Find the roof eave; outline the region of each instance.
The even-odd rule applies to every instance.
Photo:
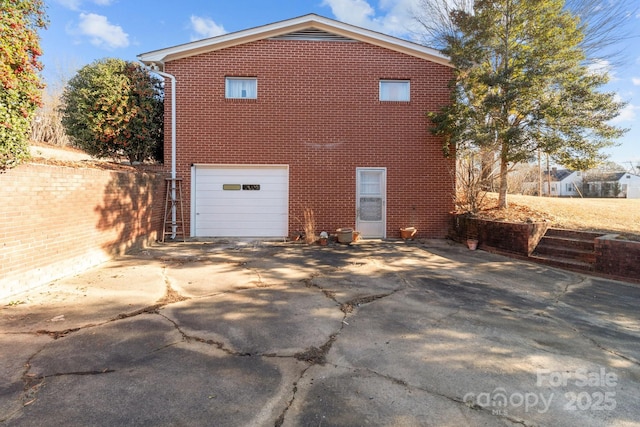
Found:
[[[200,54],[273,37],[308,28],[312,28],[330,32],[357,40],[431,61],[445,66],[452,67],[449,58],[441,54],[436,50],[407,41],[312,14],[271,24],[176,46],[145,53],[138,55],[138,59],[147,65],[159,64]]]

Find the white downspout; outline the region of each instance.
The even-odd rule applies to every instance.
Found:
[[[171,172],[172,186],[171,190],[172,206],[172,239],[176,238],[177,225],[176,210],[176,179],[177,175],[176,170],[176,77],[168,73],[159,70],[159,68],[154,62],[150,67],[151,71],[159,75],[164,78],[169,78],[171,81]]]

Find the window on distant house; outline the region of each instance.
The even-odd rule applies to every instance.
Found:
[[[228,99],[257,99],[257,78],[233,77],[227,77],[225,80],[225,97]]]
[[[393,101],[406,102],[410,101],[410,80],[380,80],[379,87],[379,97],[380,101]]]
[[[566,185],[566,191],[569,192],[573,192],[573,189],[572,184],[568,183]]]

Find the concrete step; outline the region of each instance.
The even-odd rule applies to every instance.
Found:
[[[594,264],[588,262],[584,262],[580,261],[563,258],[558,258],[553,256],[538,254],[534,254],[529,257],[530,260],[543,264],[551,266],[570,270],[575,271],[582,271],[587,272],[594,271]]]

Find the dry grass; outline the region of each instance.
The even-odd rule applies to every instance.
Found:
[[[505,211],[496,209],[497,195],[490,193],[486,199],[487,200],[485,208],[482,212],[482,216],[488,216],[498,219],[520,221],[530,219],[536,220],[545,219],[550,222],[552,227],[582,230],[589,230],[640,235],[640,199],[559,198],[555,197],[542,197],[515,195],[508,195],[509,208]]]

